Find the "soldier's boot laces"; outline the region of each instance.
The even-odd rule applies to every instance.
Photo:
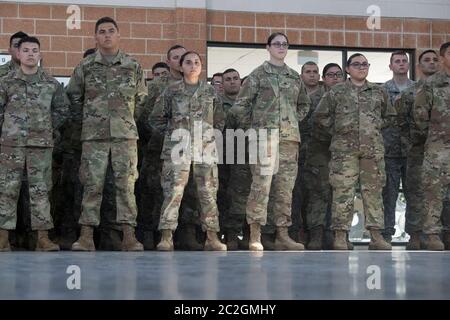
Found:
[[[230,251],[234,251],[238,250],[238,237],[236,232],[234,231],[228,231],[226,235],[227,242],[227,250]]]
[[[143,245],[145,250],[153,250],[155,249],[154,236],[154,232],[152,231],[144,231],[143,238]]]
[[[391,244],[386,241],[382,235],[380,230],[371,230],[370,232],[371,236],[371,240],[369,244],[369,250],[391,250],[392,248]]]
[[[262,251],[265,249],[264,248],[261,242],[261,225],[257,223],[252,223],[254,224],[250,224],[250,230],[249,249],[251,251]]]
[[[10,245],[8,237],[9,235],[9,231],[4,229],[0,229],[0,252],[6,252],[11,251]]]
[[[304,250],[304,245],[296,242],[292,239],[289,236],[287,227],[277,227],[275,242],[274,247],[275,245],[275,250]]]
[[[450,250],[450,231],[448,232],[444,232],[444,237],[443,235],[444,240],[445,250]]]
[[[82,226],[80,236],[78,240],[72,245],[72,251],[95,251],[95,247],[93,239],[93,234],[94,228],[91,226]]]
[[[122,251],[143,251],[144,249],[143,245],[139,242],[137,240],[135,236],[135,231],[133,226],[124,224],[122,228],[123,234],[122,247]]]
[[[166,229],[165,230],[161,230],[161,240],[157,246],[157,250],[160,251],[174,251],[173,240],[172,230]]]
[[[38,230],[38,236],[35,251],[47,251],[45,252],[54,251],[59,251],[60,249],[59,245],[56,244],[51,241],[48,237],[48,231],[40,230]]]
[[[224,244],[218,239],[217,232],[213,231],[207,231],[207,237],[204,246],[204,250],[207,251],[227,251],[227,246]]]
[[[425,248],[426,250],[435,251],[440,251],[444,250],[444,244],[441,240],[438,234],[428,234],[425,243]]]
[[[420,250],[420,238],[421,232],[413,232],[410,234],[410,238],[409,241],[406,246],[406,250]]]
[[[321,250],[322,248],[323,235],[324,231],[323,226],[318,226],[310,230],[310,239],[307,245],[307,249],[310,250]]]
[[[335,234],[333,244],[333,250],[348,250],[347,237],[347,232],[344,230],[335,230]]]
[[[179,240],[178,240],[180,247],[181,248],[185,250],[196,251],[203,250],[203,246],[197,241],[196,232],[196,228],[194,224],[188,224],[182,226],[179,233]]]

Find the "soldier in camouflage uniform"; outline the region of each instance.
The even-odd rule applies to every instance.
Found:
[[[311,136],[312,120],[310,116],[320,102],[324,92],[321,95],[317,94],[310,95],[312,106],[308,119],[307,127],[308,129],[302,137],[302,145],[305,141],[305,134],[308,138],[308,144],[305,151],[304,170],[304,178],[308,192],[308,202],[304,205],[309,238],[308,240],[307,249],[312,250],[321,250],[323,244],[325,227],[328,227],[331,219],[331,188],[328,177],[329,173],[328,166],[330,159],[329,145]],[[324,66],[322,77],[324,81],[324,87],[327,92],[335,85],[344,81],[343,74],[341,67],[333,62]]]
[[[303,250],[305,246],[292,240],[288,234],[288,228],[291,224],[292,193],[294,186],[298,168],[298,150],[300,141],[299,122],[309,113],[310,103],[303,83],[298,73],[288,67],[284,61],[287,54],[288,42],[287,36],[281,33],[274,33],[268,39],[266,47],[270,54],[270,60],[265,62],[251,73],[244,83],[232,109],[241,114],[240,121],[240,127],[244,129],[249,128],[257,130],[257,134],[249,136],[249,145],[254,144],[259,140],[259,156],[255,164],[251,162],[252,181],[251,188],[246,207],[247,221],[250,226],[250,236],[249,249],[253,251],[260,251],[265,250],[261,241],[261,226],[265,226],[269,218],[269,225],[276,226],[275,250]],[[260,154],[265,155],[268,161],[264,161]],[[263,133],[268,131],[268,135],[264,138]],[[251,157],[253,151],[249,150]]]
[[[202,227],[207,236],[203,250],[212,250],[223,251],[227,249],[225,245],[220,242],[217,235],[219,231],[219,219],[216,201],[218,181],[216,146],[213,128],[223,130],[224,118],[221,101],[215,92],[213,87],[204,82],[199,80],[202,66],[199,54],[194,52],[186,52],[180,59],[180,63],[183,73],[183,80],[171,84],[157,100],[150,117],[150,122],[153,127],[164,135],[164,142],[161,157],[164,160],[161,179],[164,196],[159,227],[163,236],[156,248],[161,251],[173,251],[173,244],[172,233],[177,229],[179,210],[185,187],[188,182],[190,170],[192,171],[200,203]],[[199,129],[201,140],[194,134],[196,129]]]
[[[442,66],[442,70],[429,77],[417,93],[413,111],[413,118],[415,124],[425,138],[424,155],[422,177],[424,192],[424,215],[423,232],[426,236],[425,249],[438,251],[450,248],[450,239],[449,210],[442,212],[444,199],[448,197],[450,186],[450,41],[442,45],[440,49],[440,58]],[[439,236],[443,228],[445,246]],[[442,221],[446,224],[442,229]]]
[[[331,229],[335,231],[335,237],[333,245],[335,250],[347,250],[346,232],[350,229],[354,211],[354,200],[358,180],[363,198],[366,228],[370,230],[372,238],[368,249],[383,250],[391,250],[391,245],[384,240],[380,232],[384,227],[381,192],[385,183],[384,160],[384,150],[381,132],[382,128],[391,121],[385,122],[396,115],[385,91],[381,87],[366,80],[368,73],[369,65],[367,59],[361,54],[357,54],[351,56],[347,62],[346,72],[350,74],[350,79],[344,83],[336,85],[325,94],[313,114],[313,134],[318,139],[331,140],[330,149],[331,153],[330,170],[330,183],[333,189],[332,216]]]
[[[10,39],[10,46],[8,50],[8,51],[11,56],[11,60],[5,64],[0,66],[0,78],[6,75],[10,72],[18,69],[20,65],[19,53],[19,49],[18,45],[20,40],[29,36],[25,33],[20,31],[11,36]]]
[[[61,86],[58,81],[43,71],[38,65],[40,58],[40,44],[37,38],[31,37],[21,38],[19,45],[19,54],[21,66],[4,77],[0,85],[0,125],[1,129],[0,146],[0,251],[9,251],[8,231],[16,228],[17,217],[16,213],[23,172],[26,171],[29,182],[29,188],[31,219],[31,228],[38,231],[36,250],[41,251],[56,251],[60,248],[48,239],[48,230],[53,229],[53,222],[50,211],[50,195],[52,188],[52,169],[53,131],[63,123],[68,116],[68,105]]]
[[[407,250],[420,250],[420,236],[422,231],[423,219],[423,196],[422,169],[424,150],[424,140],[420,133],[414,125],[412,114],[415,96],[418,89],[421,88],[427,78],[437,72],[439,62],[437,53],[433,50],[425,50],[419,57],[418,67],[422,74],[421,80],[404,90],[394,102],[394,106],[398,115],[398,126],[400,130],[402,153],[407,155],[406,184],[408,187],[408,199],[406,209],[406,232],[410,235],[410,239],[406,247]]]
[[[114,174],[117,209],[117,222],[122,224],[123,233],[122,250],[127,251],[138,251],[143,250],[143,246],[135,239],[134,230],[137,212],[134,188],[137,177],[137,145],[138,133],[135,121],[143,111],[147,94],[147,90],[142,69],[138,62],[119,50],[119,30],[116,23],[112,18],[104,17],[97,21],[95,28],[95,37],[99,50],[94,54],[81,61],[74,71],[66,92],[71,101],[73,112],[82,119],[81,139],[82,143],[82,151],[80,173],[80,179],[84,188],[83,195],[81,216],[79,222],[82,227],[80,238],[72,245],[72,250],[83,251],[95,251],[95,246],[93,240],[93,228],[100,224],[100,209],[107,168],[110,163]]]
[[[408,197],[406,177],[407,156],[405,146],[401,141],[401,135],[399,126],[391,126],[383,129],[383,135],[385,150],[385,160],[386,184],[383,190],[383,197],[385,228],[382,234],[386,240],[390,242],[395,232],[395,220],[396,204],[400,187],[400,180],[402,183],[402,190],[408,203]],[[403,51],[396,51],[391,55],[389,68],[393,71],[393,78],[385,83],[384,86],[389,95],[391,104],[394,104],[395,99],[408,87],[415,83],[408,78],[409,63],[407,53]]]

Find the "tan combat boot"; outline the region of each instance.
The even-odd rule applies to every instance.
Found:
[[[445,250],[450,250],[450,231],[446,231],[445,233],[444,231],[443,239],[444,237],[444,242]]]
[[[370,230],[371,238],[371,240],[369,244],[369,250],[391,250],[392,248],[391,244],[387,242],[384,238],[381,233],[381,230],[373,229],[374,230]]]
[[[204,246],[204,250],[207,251],[227,251],[227,246],[224,244],[218,239],[217,232],[213,231],[207,231],[207,237]]]
[[[196,228],[194,224],[188,224],[180,226],[178,234],[178,239],[177,243],[179,248],[183,250],[196,251],[203,250],[203,246],[197,241],[196,232]]]
[[[421,232],[413,232],[410,234],[410,238],[408,243],[406,246],[406,250],[420,250],[420,238]]]
[[[238,237],[236,232],[234,231],[228,231],[226,234],[226,238],[227,250],[230,251],[237,251],[239,246],[238,243]]]
[[[162,234],[160,243],[157,246],[157,250],[160,251],[172,251],[174,250],[173,241],[172,230],[165,229],[167,230],[161,230],[161,232]]]
[[[275,250],[304,250],[304,245],[300,243],[298,243],[291,239],[288,234],[288,228],[286,227],[277,227],[275,242]]]
[[[56,244],[51,241],[48,237],[48,231],[44,230],[38,230],[38,237],[36,246],[35,251],[47,251],[45,252],[54,251],[59,251],[60,249],[59,245]]]
[[[79,239],[72,245],[72,251],[95,251],[95,247],[93,239],[93,234],[94,228],[91,226],[87,226],[83,225],[81,228],[81,231]]]
[[[306,248],[309,250],[322,250],[323,235],[324,231],[323,226],[318,226],[310,230],[310,238]]]
[[[426,250],[435,251],[443,251],[444,249],[444,244],[441,240],[438,234],[429,234],[427,235],[426,236],[425,244],[425,248]]]
[[[254,224],[250,224],[250,230],[249,249],[251,251],[262,251],[265,249],[264,248],[261,242],[261,225],[257,223],[252,223]]]
[[[143,245],[139,242],[137,240],[135,237],[135,231],[133,226],[126,224],[125,223],[122,227],[123,234],[122,247],[122,251],[143,251],[144,249]]]
[[[348,250],[347,237],[347,232],[344,230],[335,230],[335,234],[333,244],[333,250]]]
[[[0,252],[7,252],[11,251],[9,240],[9,231],[4,229],[0,229]]]

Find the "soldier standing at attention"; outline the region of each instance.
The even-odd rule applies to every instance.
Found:
[[[398,125],[385,127],[382,131],[385,149],[385,160],[386,184],[382,191],[383,198],[385,227],[383,234],[386,241],[391,242],[392,236],[395,232],[395,220],[396,204],[400,187],[400,180],[402,183],[402,187],[407,203],[409,199],[408,194],[408,187],[406,181],[406,176],[407,156],[406,151],[402,146],[400,129]],[[389,66],[393,73],[393,78],[385,83],[384,86],[389,96],[392,106],[396,98],[407,88],[415,83],[408,78],[409,64],[407,53],[403,51],[397,51],[392,53]]]
[[[357,53],[348,58],[346,71],[351,77],[344,83],[338,84],[325,94],[313,114],[313,135],[318,139],[327,139],[332,140],[329,149],[331,153],[331,160],[329,166],[330,174],[329,179],[333,189],[332,218],[331,228],[336,233],[333,245],[335,250],[348,250],[348,245],[346,239],[347,233],[350,229],[354,211],[354,200],[357,182],[359,182],[363,200],[366,228],[370,230],[371,238],[369,249],[374,250],[391,250],[391,245],[385,241],[381,233],[384,227],[384,220],[381,191],[385,183],[384,160],[384,149],[381,131],[386,124],[386,120],[396,115],[385,90],[381,87],[366,80],[370,66],[364,55]]]
[[[72,112],[82,118],[82,127],[81,132],[82,150],[80,172],[80,179],[84,188],[82,204],[82,210],[79,222],[82,227],[80,238],[72,246],[72,250],[79,251],[94,251],[93,230],[100,222],[100,209],[107,168],[110,163],[114,174],[117,209],[117,222],[121,224],[123,233],[122,250],[127,251],[138,251],[143,250],[143,246],[136,240],[134,233],[137,212],[134,191],[134,187],[137,176],[137,145],[138,133],[135,121],[143,110],[147,94],[142,68],[137,61],[133,59],[119,49],[119,29],[113,18],[105,17],[97,21],[95,27],[95,37],[98,49],[96,53],[81,61],[75,69],[66,91],[71,102]]]
[[[36,251],[59,251],[59,246],[48,239],[48,231],[54,227],[50,212],[50,195],[52,187],[52,155],[54,143],[53,138],[54,129],[60,127],[68,116],[68,105],[63,92],[63,88],[57,80],[50,76],[37,65],[40,59],[40,41],[34,37],[25,37],[20,40],[18,45],[20,62],[20,67],[10,72],[0,83],[0,124],[1,130],[0,145],[0,251],[9,251],[8,230],[16,229],[17,215],[17,204],[22,181],[23,171],[27,172],[29,188],[31,219],[31,228],[38,231]]]
[[[25,33],[20,31],[11,36],[10,39],[10,46],[8,50],[8,51],[11,56],[11,60],[5,64],[0,66],[0,78],[6,75],[11,71],[18,69],[20,65],[19,51],[19,47],[18,45],[20,40],[29,36]]]
[[[164,143],[161,157],[164,161],[161,176],[161,183],[164,194],[164,200],[161,211],[161,216],[159,225],[162,235],[161,241],[157,246],[157,250],[164,251],[170,251],[174,250],[172,235],[178,224],[179,210],[184,191],[189,179],[189,174],[192,169],[200,205],[202,229],[207,233],[204,250],[211,251],[226,251],[227,247],[219,241],[217,234],[219,230],[219,217],[216,201],[218,186],[217,155],[213,151],[216,146],[213,129],[223,130],[224,122],[224,116],[220,99],[212,86],[203,81],[199,80],[202,68],[202,63],[199,54],[191,51],[181,55],[180,63],[184,80],[170,84],[158,99],[150,118],[151,125],[157,130],[164,134]],[[194,131],[197,126],[201,129],[201,141],[197,141]],[[183,148],[178,148],[183,141],[187,141]],[[208,150],[212,154],[207,154]]]
[[[417,91],[422,87],[426,79],[438,71],[439,63],[438,54],[433,50],[427,50],[420,54],[418,62],[418,67],[422,75],[420,80],[402,92],[398,98],[394,101],[394,106],[398,115],[398,126],[400,129],[402,153],[407,154],[406,183],[408,187],[408,199],[406,209],[406,232],[410,235],[410,239],[406,247],[407,250],[420,250],[420,236],[422,232],[423,220],[424,215],[423,200],[422,166],[423,162],[425,137],[422,136],[420,132],[414,124],[412,115],[414,102]]]
[[[445,42],[440,49],[440,58],[442,69],[427,79],[423,87],[418,90],[413,111],[414,122],[425,138],[423,169],[422,176],[424,192],[424,210],[425,214],[423,226],[423,232],[426,236],[425,249],[438,251],[450,248],[450,210],[446,210],[442,215],[444,198],[449,202],[450,188],[450,42]],[[444,244],[439,236],[443,228],[444,234]]]
[[[303,250],[305,246],[292,240],[288,234],[288,227],[292,224],[291,218],[292,195],[298,168],[298,154],[300,139],[299,122],[308,114],[310,107],[310,100],[298,73],[286,65],[284,61],[288,51],[289,42],[287,36],[282,33],[273,33],[268,39],[266,47],[270,55],[270,60],[253,70],[244,83],[232,109],[241,114],[239,128],[250,128],[256,131],[255,135],[249,137],[249,144],[256,143],[255,139],[259,138],[258,145],[259,155],[255,164],[251,164],[252,182],[246,208],[247,222],[250,226],[250,233],[249,250],[256,251],[265,250],[261,241],[261,226],[266,225],[269,216],[269,225],[276,226],[276,235],[273,249],[280,250]],[[267,159],[262,159],[261,154],[265,155]],[[268,150],[262,152],[265,145]],[[266,133],[266,137],[260,135]]]

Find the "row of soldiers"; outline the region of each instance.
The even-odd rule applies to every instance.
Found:
[[[173,250],[172,234],[177,228],[179,248],[196,250],[204,248],[197,240],[204,241],[208,250],[252,249],[303,250],[303,245],[290,238],[306,242],[309,249],[322,249],[324,230],[329,227],[333,232],[332,248],[344,250],[351,248],[348,237],[353,208],[354,193],[358,186],[363,196],[367,227],[372,233],[371,249],[390,249],[388,200],[398,196],[398,174],[391,177],[385,167],[399,167],[396,154],[389,151],[400,141],[418,157],[408,157],[407,166],[417,165],[410,173],[422,168],[424,146],[430,145],[428,121],[433,129],[437,118],[426,119],[424,111],[433,109],[433,101],[448,106],[448,75],[445,81],[447,43],[441,48],[443,89],[434,100],[434,83],[423,82],[407,90],[396,100],[394,93],[389,100],[385,91],[366,81],[369,65],[363,55],[351,56],[345,68],[351,79],[344,83],[344,73],[338,64],[328,64],[323,71],[324,86],[318,86],[319,70],[313,62],[303,65],[301,76],[284,64],[289,42],[284,34],[272,34],[267,43],[270,60],[255,70],[241,86],[239,73],[232,68],[212,80],[219,94],[210,93],[208,87],[198,82],[186,85],[193,78],[186,64],[201,64],[200,57],[181,46],[174,46],[167,51],[169,74],[150,82],[147,89],[138,63],[118,49],[118,26],[112,18],[102,18],[96,24],[97,51],[77,65],[66,91],[36,65],[39,58],[39,43],[36,38],[12,39],[12,47],[19,46],[20,69],[14,61],[5,67],[11,69],[2,84],[2,167],[5,186],[1,191],[0,224],[0,250],[9,250],[8,231],[16,227],[16,205],[22,180],[29,184],[30,195],[31,229],[38,230],[36,250],[58,250],[58,246],[49,240],[47,231],[53,228],[50,207],[67,243],[61,242],[63,248],[86,251],[95,250],[94,227],[106,223],[104,235],[113,239],[105,249],[142,250],[143,246],[134,237],[134,226],[138,225],[137,235],[146,249],[152,249],[159,240],[158,250]],[[187,119],[191,113],[180,113],[179,90],[190,97],[188,105],[192,110],[202,99],[199,90],[214,101],[220,101],[220,108],[214,104],[214,127],[222,129],[280,128],[279,158],[280,164],[278,174],[260,175],[262,165],[219,165],[218,210],[213,206],[216,174],[213,166],[206,168],[193,164],[181,169],[171,163],[168,127],[177,122],[173,118]],[[436,221],[436,203],[443,200],[436,188],[446,189],[445,174],[433,172],[433,181],[423,180],[424,187],[434,185],[433,193],[424,199],[421,183],[415,183],[418,207],[424,202],[426,208],[407,209],[407,224],[411,234],[410,249],[419,248],[418,241],[422,228],[426,236],[426,249],[441,250],[444,246],[439,237],[440,212]],[[397,51],[390,60],[395,79],[387,87],[389,93],[405,89],[404,77],[396,77],[395,67],[399,65],[397,74],[404,74],[406,54]],[[426,77],[437,71],[437,63],[433,72],[426,69],[438,55],[429,50],[419,57],[419,65]],[[62,154],[61,174],[51,179],[51,154]],[[414,95],[419,88],[426,88],[423,104],[416,107],[422,118],[413,118]],[[447,156],[432,145],[427,159],[436,167]],[[43,106],[46,114],[32,114],[25,106]],[[227,246],[223,246],[217,237],[219,219]],[[60,205],[54,200],[51,207],[47,195],[53,191],[55,199],[65,199]],[[385,171],[388,177],[383,193],[385,212],[381,198]],[[386,122],[384,118],[396,118],[392,103],[396,106],[398,121]],[[225,124],[221,125],[217,109],[223,109]],[[422,174],[405,175],[420,182]],[[76,221],[82,225],[80,238],[75,227]],[[199,223],[207,234],[195,233]],[[413,198],[406,191],[409,207]],[[308,230],[307,240],[299,230]],[[244,234],[244,241],[238,241],[238,234]],[[444,139],[445,130],[438,131]],[[443,234],[447,246],[448,234]],[[448,115],[444,109],[439,116]],[[178,208],[181,214],[178,227]],[[40,129],[33,132],[38,122]],[[299,154],[300,132],[302,140]]]

